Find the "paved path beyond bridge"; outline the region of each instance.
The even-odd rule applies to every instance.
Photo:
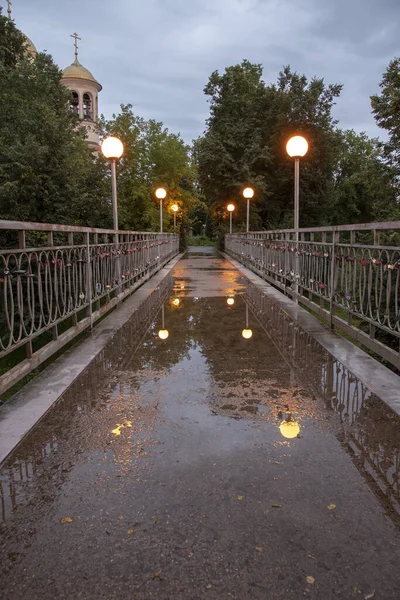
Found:
[[[398,600],[400,583],[399,488],[400,421],[367,388],[262,296],[243,274],[210,249],[192,248],[164,282],[9,458],[1,472],[0,597],[9,600],[97,599],[167,600],[227,599],[297,600],[301,598]],[[157,335],[160,330],[169,333],[164,341]]]

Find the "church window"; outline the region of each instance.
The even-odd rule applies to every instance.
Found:
[[[90,94],[86,92],[83,96],[83,116],[84,120],[93,120],[93,114],[92,99]]]
[[[72,92],[72,99],[70,105],[70,109],[74,114],[79,115],[79,96],[77,92],[73,91]]]

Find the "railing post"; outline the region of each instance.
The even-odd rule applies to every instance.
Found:
[[[332,234],[331,253],[331,262],[330,285],[330,301],[329,318],[329,322],[331,329],[334,329],[334,324],[333,319],[335,311],[334,301],[336,288],[336,247],[340,240],[340,232],[334,230]],[[324,235],[322,240],[326,241],[326,233],[325,235],[325,240],[324,240]]]
[[[86,263],[87,267],[86,272],[86,295],[88,303],[88,315],[90,318],[90,324],[91,330],[93,327],[93,321],[92,298],[92,268],[90,258],[90,243],[89,234],[87,231],[84,235],[84,242],[86,246],[86,256],[87,260]]]

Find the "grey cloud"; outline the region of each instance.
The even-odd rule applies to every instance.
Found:
[[[396,24],[400,15],[398,0],[275,0],[116,0],[112,3],[104,0],[66,0],[55,2],[51,0],[14,0],[13,15],[17,24],[35,43],[39,49],[47,49],[62,68],[73,61],[72,40],[68,37],[76,29],[81,36],[80,60],[97,78],[103,86],[99,101],[101,109],[108,118],[118,109],[120,103],[132,103],[136,112],[144,117],[160,120],[173,131],[179,131],[187,142],[201,134],[208,114],[208,107],[202,90],[211,72],[239,62],[244,58],[264,65],[264,79],[268,82],[275,81],[282,65],[290,63],[292,68],[307,75],[323,77],[327,83],[344,83],[344,90],[334,111],[342,127],[364,130],[371,135],[382,135],[371,114],[369,96],[377,91],[379,82],[387,64],[398,52]]]

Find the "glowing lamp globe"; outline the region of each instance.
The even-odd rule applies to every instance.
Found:
[[[230,306],[234,305],[235,301],[233,297],[232,299],[231,297],[227,299],[227,304]]]
[[[254,191],[252,188],[248,187],[243,190],[243,194],[244,198],[249,199],[253,197],[254,195]]]
[[[179,298],[175,298],[174,300],[173,298],[172,304],[177,307],[180,305],[180,300]]]
[[[295,421],[289,420],[284,420],[281,424],[279,428],[282,435],[284,437],[288,439],[292,439],[298,436],[298,435],[300,431],[300,424]]]
[[[158,199],[163,199],[166,197],[167,193],[165,189],[161,187],[159,189],[158,187],[155,193],[155,194]]]
[[[253,333],[251,329],[243,329],[242,334],[243,338],[246,339],[250,339],[252,337]]]
[[[159,339],[160,338],[162,340],[166,340],[168,338],[169,334],[168,330],[164,329],[163,329],[158,332]]]
[[[121,157],[123,153],[124,148],[122,142],[118,138],[114,137],[109,137],[104,139],[101,145],[101,149],[104,156],[109,159],[117,159]]]
[[[171,207],[171,209],[173,212],[177,212],[179,209],[178,205],[177,204],[173,204]]]
[[[308,150],[308,142],[304,137],[300,136],[294,136],[287,142],[286,149],[289,156],[295,158],[304,157]]]
[[[227,209],[229,212],[233,212],[235,210],[235,206],[232,204],[228,204]]]

